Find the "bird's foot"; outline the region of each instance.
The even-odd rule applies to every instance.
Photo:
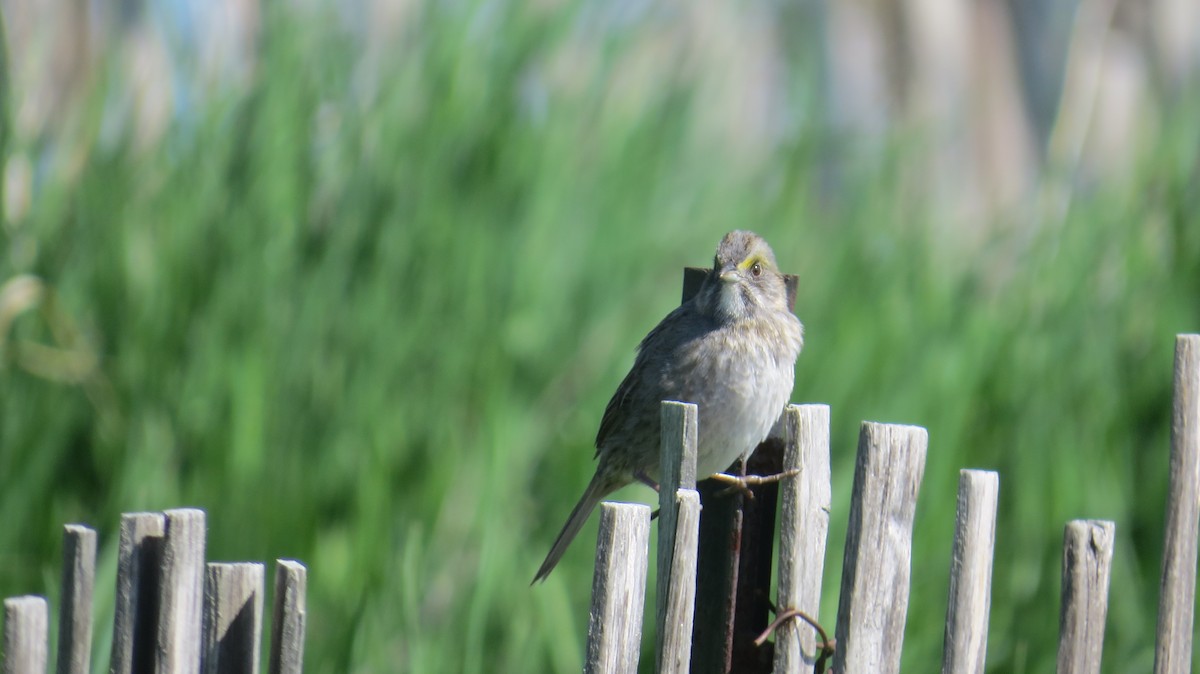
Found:
[[[719,496],[739,492],[748,498],[753,498],[753,493],[749,487],[780,482],[785,479],[799,475],[800,469],[791,469],[780,473],[763,476],[753,475],[739,476],[722,473],[713,474],[710,479],[730,484],[728,488],[718,493]]]

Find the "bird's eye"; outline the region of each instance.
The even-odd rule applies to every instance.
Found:
[[[759,277],[762,272],[762,268],[760,263],[754,263],[751,268],[751,272],[754,277]]]

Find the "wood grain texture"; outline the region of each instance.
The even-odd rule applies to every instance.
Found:
[[[1076,520],[1069,523],[1065,528],[1062,579],[1062,604],[1060,618],[1060,635],[1057,670],[1058,674],[1099,674],[1102,653],[1115,525],[1111,522],[1091,520]]]
[[[677,489],[694,489],[697,481],[696,467],[698,408],[695,404],[665,400],[661,405],[661,460],[660,493],[674,494]],[[673,497],[662,500],[673,503]]]
[[[993,471],[961,470],[960,475],[955,531],[952,554],[942,669],[943,674],[983,674],[985,666],[999,487],[999,475]]]
[[[1169,479],[1154,666],[1154,674],[1187,674],[1191,669],[1197,562],[1197,531],[1200,524],[1200,335],[1177,335],[1174,365],[1174,401]]]
[[[601,514],[588,634],[587,654],[584,671],[590,674],[636,674],[639,658],[647,567],[650,509],[645,505],[605,502],[600,505]]]
[[[199,674],[202,646],[202,625],[205,570],[205,549],[206,529],[205,512],[197,509],[174,509],[165,511],[166,525],[162,559],[157,647],[156,655],[157,671],[175,674]]]
[[[48,607],[45,598],[37,596],[22,596],[4,600],[3,674],[44,674],[47,668],[48,648]]]
[[[93,603],[97,542],[96,531],[81,524],[66,525],[64,532],[62,587],[60,606],[57,670],[58,674],[87,674],[89,670],[93,635]]]
[[[836,632],[837,649],[832,666],[836,672],[870,672],[874,674],[894,674],[899,668],[910,587],[912,529],[917,498],[923,475],[928,439],[925,428],[864,422],[860,434],[851,502]]]
[[[110,666],[110,674],[128,674],[152,671],[156,647],[161,559],[166,523],[163,513],[129,513],[122,515],[119,545],[116,597]]]
[[[272,639],[269,663],[269,674],[301,674],[303,666],[304,643],[306,631],[306,604],[307,568],[297,560],[281,559],[276,561],[272,629]]]
[[[784,444],[783,470],[800,469],[800,475],[781,483],[781,510],[777,605],[780,610],[798,609],[814,619],[819,617],[822,581],[831,506],[830,439],[830,409],[828,405],[793,405],[788,407],[782,420]],[[782,623],[775,633],[774,670],[780,674],[807,674],[813,671],[817,653],[816,631],[798,618]]]
[[[201,669],[204,674],[257,674],[259,670],[265,567],[260,563],[209,563],[207,567],[204,598],[203,643]]]
[[[695,404],[670,401],[663,401],[661,408],[661,466],[660,470],[657,563],[658,592],[656,598],[656,662],[663,662],[664,640],[669,636],[662,626],[679,621],[680,615],[668,616],[673,595],[685,590],[674,586],[676,575],[674,571],[679,502],[678,491],[683,488],[694,492],[696,483],[697,417],[698,408]],[[691,583],[690,596],[694,597],[695,571],[695,555],[689,559],[694,568],[681,570]],[[689,643],[690,639],[693,607],[689,607],[687,620]]]
[[[686,674],[690,669],[695,601],[697,558],[699,535],[699,524],[701,507],[698,493],[693,489],[679,489],[676,493],[676,505],[677,519],[672,551],[671,574],[666,582],[660,576],[659,589],[660,604],[666,604],[659,614],[658,625],[657,670],[659,674]],[[660,529],[665,524],[660,520]]]

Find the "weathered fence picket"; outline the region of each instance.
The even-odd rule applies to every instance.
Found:
[[[678,489],[676,493],[677,525],[670,556],[672,573],[668,578],[669,582],[658,585],[660,604],[665,604],[658,620],[659,647],[657,653],[657,671],[663,674],[686,674],[690,669],[696,583],[696,570],[701,506],[698,492],[690,489]],[[660,559],[666,554],[660,549]],[[660,528],[666,526],[660,521]]]
[[[301,674],[303,658],[306,621],[307,568],[297,560],[281,559],[277,560],[271,648],[269,664],[269,674]]]
[[[178,509],[157,513],[135,513],[122,515],[119,540],[112,646],[108,671],[114,674],[154,672],[185,673],[257,674],[260,663],[265,566],[257,563],[205,564],[205,512],[195,509]],[[73,524],[65,526],[57,667],[58,674],[87,674],[90,670],[97,534],[89,527]],[[305,628],[306,568],[297,561],[277,560],[270,663],[272,674],[301,674]],[[49,619],[45,598],[32,596],[6,599],[2,674],[42,674],[47,668]]]
[[[205,532],[205,512],[195,509],[165,510],[165,529],[159,595],[158,633],[156,653],[157,671],[175,674],[199,674],[202,637],[201,632],[203,611]]]
[[[650,509],[645,505],[605,502],[600,506],[600,520],[592,594],[585,673],[635,674],[639,660],[642,630],[643,600],[646,586]]]
[[[1113,546],[1114,523],[1094,520],[1074,520],[1065,527],[1062,578],[1062,602],[1060,620],[1060,637],[1057,674],[1099,674],[1107,607],[1107,602]]]
[[[92,646],[94,581],[97,545],[96,531],[83,525],[66,525],[64,533],[62,590],[60,606],[57,674],[88,674]]]
[[[837,648],[832,661],[836,672],[898,673],[910,586],[912,529],[917,496],[923,476],[928,439],[925,428],[865,422],[861,428],[851,501],[836,631]]]
[[[47,670],[48,607],[45,598],[37,596],[24,596],[6,599],[4,603],[5,622],[3,643],[5,656],[2,670],[3,674],[44,674]]]
[[[999,475],[993,471],[961,470],[960,477],[952,557],[942,669],[943,674],[983,674],[985,664],[999,486]]]
[[[260,563],[208,563],[204,588],[203,637],[201,668],[204,674],[257,674],[259,670],[264,584],[264,565]]]
[[[1194,611],[1197,564],[1197,530],[1200,523],[1200,335],[1177,335],[1174,366],[1174,393],[1170,464],[1163,561],[1160,587],[1154,670],[1155,674],[1186,674],[1191,671]]]
[[[774,669],[781,674],[807,674],[813,671],[819,657],[817,631],[804,618],[818,619],[831,505],[830,436],[830,408],[826,405],[788,406],[781,420],[785,445],[783,469],[801,471],[794,479],[785,480],[781,486],[780,540],[777,603],[780,617],[792,612],[794,617],[781,622],[775,632]]]
[[[698,494],[695,490],[696,470],[697,405],[666,401],[662,403],[661,462],[659,496],[657,576],[660,580],[656,602],[656,661],[660,672],[685,672],[689,671],[695,599],[697,550],[699,534],[700,503]]]
[[[115,613],[111,657],[111,674],[130,674],[152,670],[157,631],[158,591],[163,538],[166,525],[163,513],[129,513],[122,516],[118,556],[118,569]]]

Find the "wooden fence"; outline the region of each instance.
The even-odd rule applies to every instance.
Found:
[[[898,672],[909,596],[913,518],[925,462],[928,435],[922,427],[863,422],[858,445],[838,611],[833,640],[811,619],[818,615],[830,507],[829,408],[823,405],[789,406],[773,433],[782,441],[782,468],[800,471],[780,485],[781,495],[776,619],[755,641],[767,658],[748,656],[734,645],[714,662],[708,637],[701,639],[702,625],[714,619],[710,612],[696,611],[697,571],[707,565],[695,478],[696,406],[663,402],[663,478],[660,490],[657,611],[655,615],[657,672],[820,672],[888,674]],[[1154,673],[1183,674],[1190,671],[1200,505],[1200,335],[1179,335],[1176,342],[1174,411],[1165,540]],[[585,672],[633,673],[638,665],[651,512],[648,506],[605,502],[602,506]],[[962,470],[960,476],[942,667],[943,674],[984,672],[999,479],[994,471]],[[1059,674],[1099,673],[1115,526],[1108,521],[1078,520],[1065,524],[1058,664]],[[740,611],[733,607],[734,623],[727,640],[738,641]],[[770,537],[770,532],[742,532],[741,539]],[[753,565],[735,559],[733,566],[743,572]],[[731,601],[742,601],[741,590],[731,587]]]
[[[175,674],[255,674],[259,671],[265,570],[262,563],[205,563],[206,513],[196,509],[176,509],[158,513],[135,513],[122,515],[110,670],[112,674],[170,673]],[[97,532],[83,525],[66,525],[57,660],[57,674],[88,674],[91,656]],[[305,623],[306,566],[296,561],[281,559],[276,562],[269,672],[273,674],[299,674],[302,670]],[[48,663],[49,616],[45,597],[23,596],[4,600],[3,674],[45,674]]]

